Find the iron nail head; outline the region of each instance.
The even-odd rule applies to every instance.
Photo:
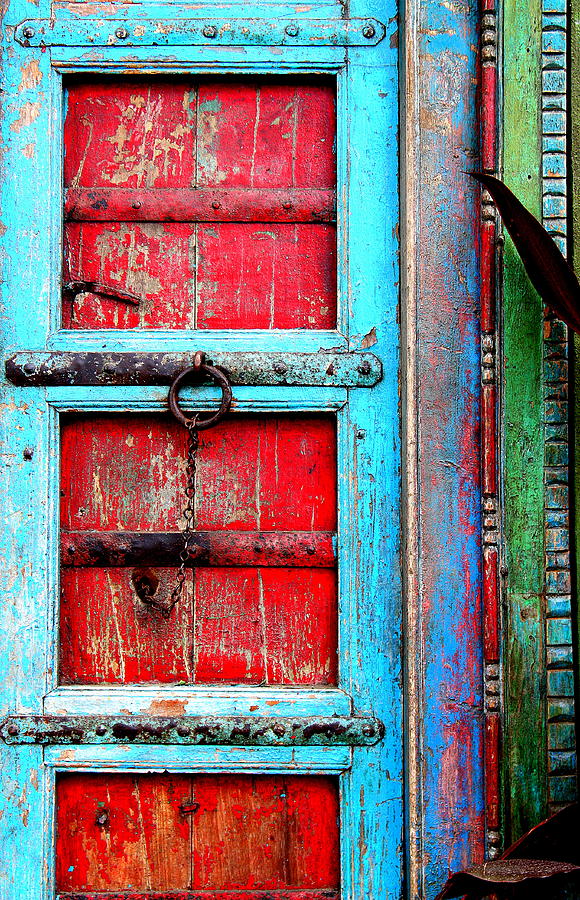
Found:
[[[190,734],[190,730],[188,727],[184,726],[179,726],[177,729],[177,734],[181,737],[185,737],[189,735]]]
[[[376,33],[375,26],[370,23],[366,23],[363,27],[362,31],[363,37],[367,39],[371,39],[375,37]]]
[[[137,200],[136,200],[132,202],[132,208],[135,209],[140,209],[142,204],[141,205],[141,201]]]
[[[276,374],[282,375],[286,373],[288,369],[287,368],[286,364],[282,362],[278,363],[275,363],[273,367]]]
[[[361,375],[365,376],[371,374],[371,364],[366,360],[357,366],[357,370]]]
[[[23,34],[24,38],[29,39],[33,38],[35,35],[35,30],[34,28],[30,26],[26,26],[23,30]]]
[[[210,39],[217,37],[217,27],[213,25],[208,25],[203,28],[203,36]]]
[[[120,40],[125,40],[129,37],[129,33],[127,29],[123,27],[120,27],[116,29],[115,34],[116,38]]]
[[[215,211],[216,210],[220,209],[221,205],[221,204],[219,201],[215,200],[212,203],[212,207]]]
[[[96,727],[96,734],[100,736],[102,736],[106,734],[106,727],[102,724],[101,724]]]
[[[298,26],[294,24],[291,24],[286,26],[285,31],[286,35],[290,37],[297,37],[299,30]]]
[[[7,730],[9,735],[14,736],[16,736],[19,732],[18,726],[14,724],[10,724],[12,725],[9,725]]]
[[[371,725],[367,725],[363,726],[362,731],[363,735],[367,737],[374,737],[375,733],[375,728]]]

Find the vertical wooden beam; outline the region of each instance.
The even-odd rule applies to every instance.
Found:
[[[507,605],[505,655],[506,713],[504,760],[508,817],[508,840],[518,836],[542,818],[546,810],[546,720],[543,688],[545,657],[543,625],[544,611],[544,554],[543,505],[544,447],[542,382],[543,372],[542,309],[539,299],[531,287],[513,245],[507,239],[504,260],[504,358],[503,362],[504,396],[504,467],[505,527],[507,571],[505,600]],[[506,0],[504,13],[503,76],[504,179],[535,216],[541,215],[540,168],[540,105],[541,13],[540,0]]]
[[[499,856],[501,843],[500,762],[501,729],[500,676],[500,636],[498,490],[497,346],[496,289],[496,260],[497,218],[494,206],[487,192],[483,192],[481,215],[481,283],[482,481],[483,512],[482,531],[483,575],[483,639],[485,706],[485,733],[484,756],[486,824],[486,848],[489,858]],[[497,113],[498,91],[498,36],[496,0],[481,0],[480,137],[481,169],[495,175],[498,167]]]
[[[478,13],[474,5],[456,5],[440,0],[407,6],[405,38],[405,136],[403,186],[405,200],[403,328],[405,355],[405,505],[406,528],[407,702],[409,778],[407,794],[411,840],[408,895],[414,899],[437,894],[449,872],[484,856],[484,830],[481,561],[480,450],[479,193],[465,173],[473,168],[479,149],[476,102]]]

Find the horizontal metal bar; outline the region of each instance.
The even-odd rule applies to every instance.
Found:
[[[65,203],[65,218],[70,221],[232,222],[329,223],[336,221],[336,193],[332,190],[301,189],[207,188],[153,189],[96,187],[67,189]]]
[[[15,40],[23,46],[104,47],[201,46],[303,46],[314,47],[337,46],[372,46],[378,44],[385,36],[385,25],[373,18],[318,20],[314,19],[294,21],[290,19],[196,19],[192,18],[155,20],[143,19],[133,20],[105,18],[76,18],[60,16],[51,19],[32,19],[24,21],[17,26],[14,33]]]
[[[190,535],[188,567],[218,566],[225,567],[255,566],[264,567],[333,567],[336,562],[335,535],[330,532],[266,532],[200,531]],[[61,531],[61,566],[66,567],[112,566],[116,567],[141,565],[166,566],[179,565],[184,536],[178,532],[125,532]]]
[[[109,352],[19,352],[6,359],[6,376],[12,382],[20,386],[109,385],[120,386],[170,384],[178,373],[193,364],[193,355],[181,353]],[[211,363],[225,369],[232,385],[276,385],[354,387],[372,387],[383,377],[381,361],[372,353],[328,352],[311,353],[253,352],[214,352]]]
[[[300,746],[323,745],[367,746],[376,744],[384,736],[384,727],[378,719],[366,717],[290,717],[259,719],[251,716],[235,717],[94,716],[11,716],[0,722],[0,737],[8,744],[153,744],[243,746]]]
[[[338,890],[316,889],[295,889],[243,890],[232,889],[228,890],[163,891],[151,891],[141,892],[132,890],[128,892],[107,891],[99,892],[75,892],[61,893],[57,894],[57,900],[338,900],[340,894]]]

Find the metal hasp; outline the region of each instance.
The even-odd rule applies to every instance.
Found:
[[[38,386],[159,385],[170,384],[183,369],[191,365],[192,355],[184,353],[103,352],[19,352],[9,357],[5,364],[7,380],[21,386]],[[232,385],[287,385],[349,387],[373,387],[382,378],[382,364],[374,354],[354,352],[287,353],[278,352],[217,352],[212,355],[212,364],[225,370]]]
[[[212,45],[219,46],[302,46],[314,47],[335,46],[374,46],[382,40],[386,32],[385,25],[373,18],[362,18],[327,20],[288,20],[238,19],[233,20],[175,19],[154,20],[140,18],[134,21],[99,18],[82,19],[59,16],[59,19],[38,19],[26,20],[17,26],[14,33],[15,40],[23,46],[131,47]]]
[[[299,746],[320,745],[373,746],[384,737],[384,726],[378,719],[369,717],[292,717],[276,718],[240,717],[207,717],[107,716],[12,716],[4,719],[0,726],[0,737],[8,744],[152,744],[262,746]]]

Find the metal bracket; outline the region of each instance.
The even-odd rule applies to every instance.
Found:
[[[191,364],[192,355],[184,353],[107,352],[19,352],[9,357],[5,364],[7,380],[21,386],[120,386],[135,385],[139,386],[171,384],[180,371]],[[274,385],[348,387],[373,387],[383,376],[381,361],[372,353],[346,352],[294,353],[268,352],[220,352],[212,355],[212,364],[225,370],[232,385]]]
[[[181,46],[308,46],[312,47],[377,45],[384,37],[386,32],[385,25],[373,18],[358,19],[308,20],[220,19],[166,19],[162,20],[140,19],[136,20],[96,18],[86,19],[60,17],[56,19],[34,19],[24,21],[17,26],[14,33],[15,40],[23,46],[124,47]]]
[[[282,718],[236,717],[183,717],[179,718],[136,716],[9,716],[0,723],[0,736],[6,744],[156,744],[259,746],[298,746],[321,745],[372,746],[384,737],[384,726],[378,719],[369,717],[286,717]]]

